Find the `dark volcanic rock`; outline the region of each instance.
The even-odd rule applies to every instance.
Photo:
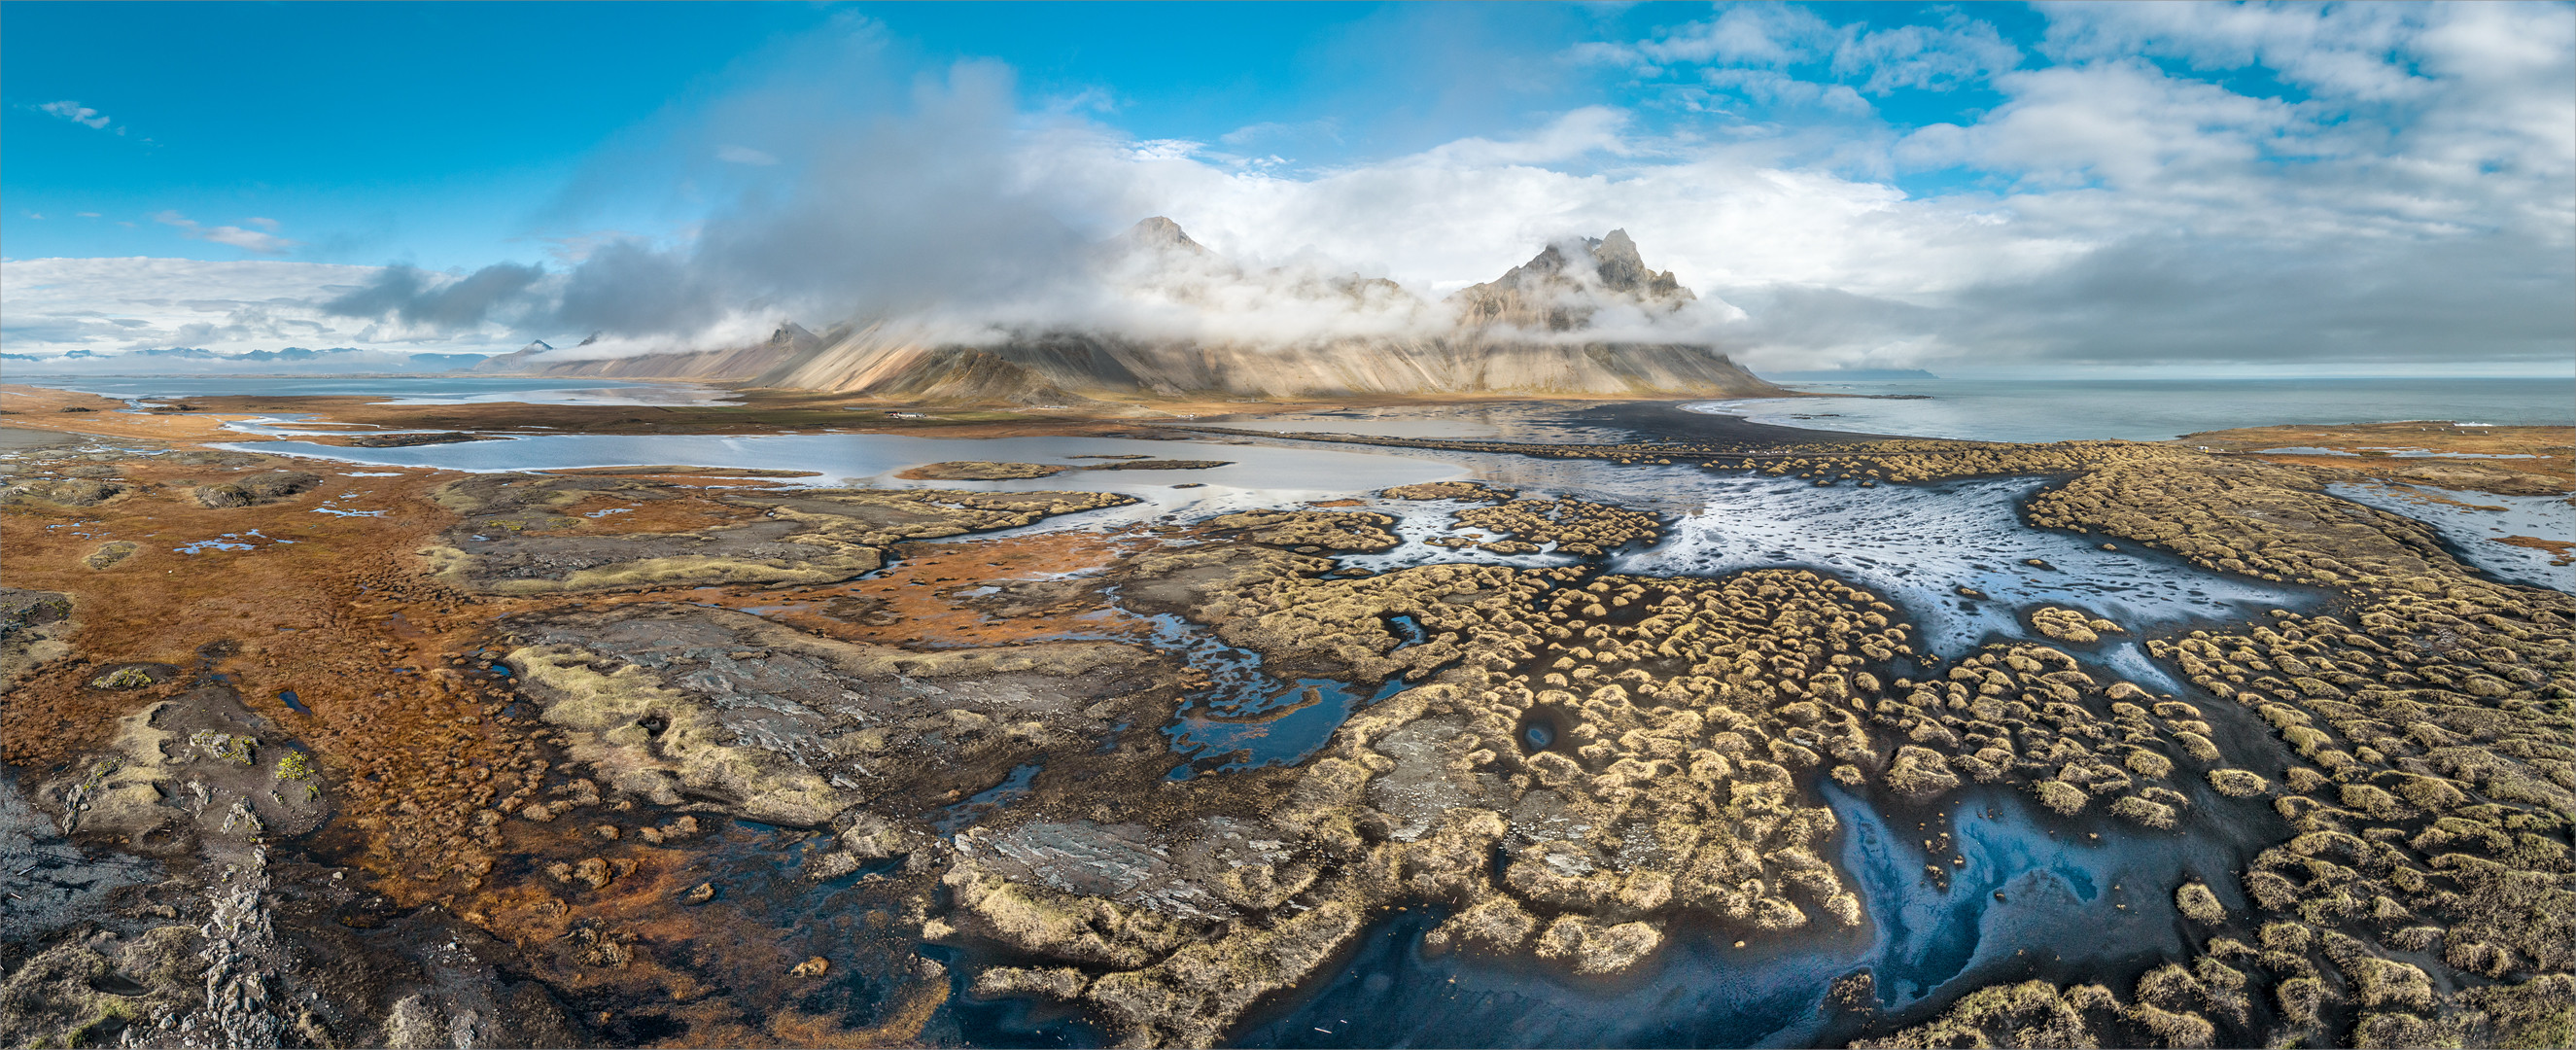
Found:
[[[311,490],[322,482],[321,476],[313,473],[280,470],[247,476],[229,481],[200,486],[192,490],[192,495],[201,506],[212,508],[225,508],[249,506],[277,501]]]
[[[42,502],[68,507],[94,507],[134,492],[132,485],[94,479],[72,478],[74,479],[31,481],[0,491],[0,504],[28,502]]]

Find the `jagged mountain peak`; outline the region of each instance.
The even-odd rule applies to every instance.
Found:
[[[1192,239],[1177,222],[1162,216],[1154,216],[1139,221],[1126,232],[1126,238],[1133,246],[1166,249],[1180,249],[1203,254],[1210,253],[1206,247]]]
[[[819,338],[814,333],[793,321],[782,321],[768,341],[773,346],[801,349],[816,342]]]
[[[1547,245],[1534,258],[1493,281],[1464,288],[1448,298],[1459,310],[1462,324],[1472,326],[1503,325],[1535,330],[1565,331],[1581,327],[1608,297],[1667,312],[1697,299],[1670,271],[1656,272],[1645,264],[1634,240],[1622,229],[1614,229],[1602,238],[1571,238]]]
[[[551,345],[542,340],[534,340],[516,352],[523,354],[530,354],[550,351],[554,349]]]
[[[1670,272],[1658,274],[1646,266],[1636,245],[1624,229],[1614,229],[1604,237],[1588,244],[1596,273],[1603,287],[1617,291],[1632,292],[1653,284],[1659,278],[1672,283]],[[1678,289],[1675,281],[1671,287]]]

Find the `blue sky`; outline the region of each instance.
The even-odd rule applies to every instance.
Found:
[[[899,79],[962,59],[995,58],[1014,68],[1028,106],[1080,113],[1149,140],[1195,140],[1312,169],[1402,155],[1464,137],[1508,134],[1550,114],[1597,103],[1634,107],[1645,125],[1712,135],[1765,117],[1763,105],[1716,113],[1674,98],[1670,79],[1565,60],[1570,43],[1647,38],[1708,15],[1706,5],[1099,4],[663,4],[608,9],[592,4],[10,4],[0,45],[0,119],[11,158],[0,178],[11,257],[125,255],[220,259],[259,255],[154,218],[173,211],[209,228],[263,217],[293,230],[294,258],[347,263],[409,262],[434,268],[543,257],[532,237],[561,232],[557,193],[595,155],[681,120],[758,79],[765,60],[854,15],[878,23],[891,43],[875,73]],[[1970,89],[1893,88],[1870,99],[1880,120],[1902,126],[1961,120],[1999,97]],[[1906,3],[1838,7],[1836,18],[1895,27],[1944,9]],[[1996,9],[1980,16],[2028,45],[2044,27],[2033,12]],[[41,108],[68,100],[109,120],[99,129]],[[1907,172],[1899,184],[1946,185],[1957,172]]]
[[[1495,274],[1551,238],[1627,225],[1649,256],[1724,307],[1722,341],[1752,359],[1897,365],[2054,360],[2085,367],[2151,358],[2201,366],[2512,367],[2565,349],[2570,291],[2571,9],[2562,3],[2501,6],[1440,4],[10,4],[0,5],[0,248],[9,262],[9,350],[109,352],[178,341],[238,350],[290,341],[485,350],[594,327],[680,343],[767,323],[918,306],[935,282],[999,281],[989,260],[1169,213],[1218,250],[1266,263],[1298,258],[1392,277],[1430,296]],[[444,327],[323,309],[394,263],[430,293],[497,263],[508,291]],[[577,306],[671,295],[610,280],[612,264],[687,284],[703,308],[645,318]],[[934,251],[841,252],[789,234],[816,230],[860,242],[951,242]],[[123,275],[104,259],[190,260]]]

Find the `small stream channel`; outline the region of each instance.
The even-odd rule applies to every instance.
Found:
[[[1352,713],[1406,688],[1401,678],[1374,685],[1315,677],[1285,680],[1264,670],[1261,655],[1223,642],[1215,631],[1166,613],[1149,617],[1156,627],[1147,644],[1178,656],[1185,665],[1209,674],[1210,684],[1193,692],[1163,731],[1184,761],[1170,772],[1170,779],[1181,780],[1203,775],[1301,762],[1324,746]],[[1422,641],[1419,625],[1412,625],[1407,645]]]
[[[1827,782],[1819,791],[1843,823],[1837,858],[1867,906],[1868,926],[1864,931],[1823,931],[1731,947],[1739,932],[1680,929],[1638,972],[1608,980],[1584,980],[1540,964],[1423,951],[1422,938],[1441,916],[1422,909],[1396,914],[1368,930],[1350,961],[1308,996],[1254,1023],[1236,1041],[1243,1046],[1787,1046],[1848,1041],[1869,1018],[1829,1008],[1824,998],[1835,979],[1867,967],[1875,979],[1878,1017],[1912,1023],[1969,987],[2034,974],[2135,969],[2157,958],[2185,958],[2194,935],[2173,909],[2172,891],[2188,875],[2223,873],[2239,851],[2211,833],[2152,833],[2056,818],[2009,791],[1971,791],[1930,812],[1891,817]],[[1945,826],[1965,861],[1942,890],[1922,873],[1927,856],[1916,841]],[[2244,906],[2228,885],[2212,884],[2231,909]]]

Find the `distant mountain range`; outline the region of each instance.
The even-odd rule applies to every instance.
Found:
[[[559,350],[541,343],[480,363],[476,371],[611,378],[682,378],[874,395],[922,402],[1051,404],[1144,398],[1458,394],[1643,397],[1742,396],[1782,392],[1703,342],[1652,340],[1657,324],[1696,300],[1670,273],[1650,270],[1626,232],[1554,244],[1494,281],[1465,288],[1436,304],[1422,302],[1389,280],[1246,271],[1193,241],[1177,224],[1160,217],[1145,220],[1103,250],[1102,271],[1135,283],[1141,301],[1194,303],[1256,291],[1263,309],[1305,316],[1350,317],[1357,331],[1268,341],[1124,333],[1107,324],[1030,327],[989,342],[942,341],[895,322],[843,324],[818,333],[788,322],[761,343],[706,351],[584,357],[581,347]]]
[[[321,349],[295,347],[225,354],[201,348],[175,347],[142,349],[113,353],[77,350],[53,357],[0,352],[0,361],[8,361],[12,372],[47,374],[96,374],[142,372],[340,373],[359,372],[439,372],[469,369],[487,360],[487,355],[464,353],[411,353],[345,347]]]

